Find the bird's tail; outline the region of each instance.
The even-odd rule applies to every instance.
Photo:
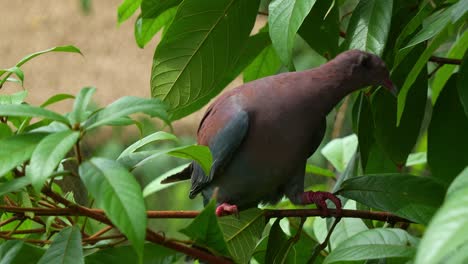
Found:
[[[193,163],[190,164],[190,165],[180,172],[172,175],[168,177],[161,181],[162,184],[172,183],[174,182],[186,180],[190,179],[192,174],[193,168]]]

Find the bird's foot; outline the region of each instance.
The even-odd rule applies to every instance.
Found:
[[[231,215],[233,214],[238,215],[239,213],[238,209],[236,205],[232,205],[227,203],[221,203],[216,209],[216,214],[218,217],[222,216]]]
[[[316,204],[317,208],[322,211],[324,217],[325,216],[330,216],[330,213],[328,208],[326,204],[327,199],[333,202],[336,208],[338,216],[341,215],[342,206],[341,202],[339,198],[333,194],[328,192],[319,192],[307,191],[309,192],[304,192],[302,195],[302,200],[303,204],[309,204],[313,203]]]

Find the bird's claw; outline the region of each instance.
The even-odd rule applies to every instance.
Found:
[[[342,211],[342,206],[341,202],[339,198],[333,194],[328,192],[316,192],[310,191],[308,192],[304,192],[302,196],[303,203],[305,204],[309,204],[313,203],[316,204],[317,208],[322,211],[324,217],[325,216],[329,216],[331,215],[328,208],[326,204],[327,199],[331,201],[335,205],[336,209],[337,215],[340,216]]]
[[[216,207],[216,214],[218,217],[222,216],[231,215],[233,214],[237,216],[240,214],[236,205],[232,205],[227,203],[223,203]]]

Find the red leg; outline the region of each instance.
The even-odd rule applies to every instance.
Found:
[[[227,203],[221,203],[216,209],[216,214],[218,217],[221,216],[236,214],[236,216],[239,212],[238,209],[236,205],[232,205]]]
[[[333,194],[328,192],[317,192],[309,191],[303,193],[301,199],[302,197],[302,203],[305,204],[309,204],[313,203],[316,204],[318,209],[319,209],[323,212],[325,216],[329,216],[330,215],[326,202],[327,199],[332,201],[335,205],[338,214],[341,214],[342,205],[340,199]]]

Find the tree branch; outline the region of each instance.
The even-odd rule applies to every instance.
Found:
[[[431,56],[429,59],[429,61],[434,62],[440,64],[446,64],[461,65],[462,61],[461,59],[446,58],[442,57],[435,56]]]

